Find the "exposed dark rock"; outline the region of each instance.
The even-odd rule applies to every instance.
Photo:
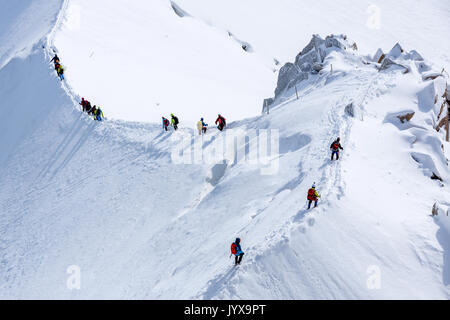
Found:
[[[389,56],[392,58],[396,59],[399,58],[404,51],[402,47],[401,47],[399,43],[397,43],[391,50],[388,55]]]
[[[409,71],[409,69],[407,67],[395,62],[388,57],[386,57],[383,61],[379,69],[379,71],[385,70],[393,66],[398,66],[404,69],[405,70],[404,73],[408,73]]]
[[[345,44],[341,43],[338,38],[334,36],[327,36],[325,40],[325,45],[327,48],[334,47],[336,47],[345,50],[346,48]]]
[[[404,120],[409,121],[413,118],[413,117],[415,114],[415,112],[410,112],[412,113],[408,113],[403,115],[398,115],[397,118],[402,122],[400,123],[404,123],[406,121]]]
[[[312,67],[313,71],[317,72],[321,72],[319,71],[323,70],[324,67],[322,63],[315,63]]]
[[[284,90],[285,90],[288,85],[292,80],[297,78],[300,73],[300,70],[292,63],[287,63],[280,69],[278,78],[277,87],[275,91],[275,96],[277,96]]]
[[[182,18],[190,15],[185,11],[178,5],[175,2],[171,1],[171,6],[173,10],[178,16]]]
[[[297,56],[294,63],[287,63],[280,69],[277,83],[277,87],[275,91],[275,100],[285,91],[295,86],[296,84],[309,78],[309,74],[316,74],[324,69],[324,60],[326,56],[331,50],[327,48],[334,48],[344,50],[349,46],[346,43],[346,35],[333,35],[329,36],[324,40],[318,35],[314,35],[308,44]],[[275,64],[279,63],[275,58]]]
[[[443,182],[443,180],[440,176],[436,175],[433,171],[431,178],[433,180],[438,180],[442,182]]]
[[[353,103],[351,103],[345,107],[345,112],[348,116],[353,117],[354,117],[355,113],[354,111],[354,107]]]

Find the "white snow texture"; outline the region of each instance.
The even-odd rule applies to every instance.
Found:
[[[445,130],[434,130],[445,113],[441,108],[448,75],[441,68],[450,69],[449,50],[450,10],[445,0],[411,1],[286,0],[282,1],[108,0],[0,0],[0,299],[450,299],[450,171],[448,167],[450,144],[445,141]],[[213,154],[222,136],[278,129],[279,154],[267,160],[278,169],[274,174],[261,174],[266,164],[238,161],[177,164],[171,151],[191,147],[180,143],[182,135],[196,134],[195,124],[202,116],[209,124],[209,131],[201,139],[204,154]],[[98,123],[80,110],[81,96],[102,107],[106,120]],[[240,236],[245,254],[241,267],[234,268],[229,245]],[[179,132],[162,130],[160,117],[175,113],[181,120]],[[314,182],[321,196],[318,207],[307,211],[306,193]],[[56,51],[66,69],[66,81],[58,80],[50,60]],[[339,161],[331,161],[329,146],[339,136],[344,147]],[[229,120],[226,132],[218,132],[213,124],[219,112]],[[268,112],[261,113],[264,99],[271,96]],[[259,139],[250,135],[248,145]],[[431,216],[434,204],[439,215]]]

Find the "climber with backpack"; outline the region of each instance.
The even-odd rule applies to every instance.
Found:
[[[88,115],[91,115],[92,113],[92,108],[93,110],[91,103],[88,101],[86,101],[86,113],[87,111]]]
[[[103,113],[100,107],[100,106],[96,108],[96,111],[94,115],[94,120],[101,121],[102,121],[104,116],[103,117]]]
[[[318,198],[320,198],[320,196],[316,190],[316,188],[315,183],[308,191],[307,197],[308,203],[308,211],[311,207],[311,205],[314,200],[315,204],[315,207],[317,207],[318,203]]]
[[[168,127],[170,124],[169,120],[164,117],[162,117],[162,121],[163,127],[165,130],[166,131],[168,131]]]
[[[88,103],[87,100],[86,101],[83,97],[82,100],[80,103],[80,104],[82,107],[83,112],[86,112],[87,104]]]
[[[208,124],[207,125],[204,121],[204,118],[200,118],[202,119],[197,123],[197,127],[198,129],[199,135],[205,134],[207,130]]]
[[[61,80],[62,82],[64,79],[64,69],[60,64],[57,70],[57,73],[59,77]]]
[[[61,66],[61,65],[58,61],[56,64],[55,62],[54,68],[55,66],[55,71],[58,72],[58,70]]]
[[[218,128],[221,132],[226,126],[226,119],[219,114],[217,120],[215,122],[216,125],[218,125]]]
[[[241,262],[244,255],[244,252],[242,251],[240,241],[241,241],[240,238],[236,238],[236,241],[231,244],[231,254],[234,255],[235,255],[235,265],[239,265]]]
[[[330,149],[332,151],[331,160],[332,162],[334,159],[334,155],[336,155],[336,160],[340,160],[339,159],[340,150],[344,150],[341,145],[340,143],[340,139],[339,137],[331,144]]]
[[[97,109],[96,105],[94,105],[90,110],[90,112],[88,114],[93,116],[94,121],[96,119]]]
[[[171,124],[176,132],[177,128],[178,130],[178,127],[179,121],[177,117],[172,114],[171,115]]]
[[[56,64],[60,62],[60,60],[58,56],[57,55],[56,53],[55,55],[50,62],[54,62],[54,64]]]

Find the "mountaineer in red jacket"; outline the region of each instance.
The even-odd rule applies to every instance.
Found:
[[[314,200],[315,203],[315,207],[317,207],[318,203],[318,198],[320,198],[320,196],[317,192],[316,189],[315,184],[314,184],[311,189],[308,190],[307,198],[308,202],[308,211],[311,207],[311,205]]]
[[[340,150],[344,150],[343,149],[340,143],[340,138],[338,138],[331,144],[330,148],[332,152],[331,159],[333,162],[334,158],[335,153],[336,155],[336,160],[339,160],[339,156]]]
[[[218,123],[218,129],[221,131],[225,128],[226,124],[226,119],[219,114],[217,120],[215,122],[216,126]]]

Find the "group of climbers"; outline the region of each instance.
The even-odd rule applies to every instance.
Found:
[[[103,113],[100,107],[92,106],[90,102],[82,98],[80,105],[82,106],[83,112],[93,116],[94,120],[102,121],[103,117]],[[244,254],[241,247],[241,238],[237,238],[231,245],[231,255],[235,255],[235,264],[236,266],[241,264]],[[317,192],[315,182],[312,187],[308,191],[307,196],[308,206],[308,210],[310,209],[313,202],[314,202],[314,207],[317,207],[320,196]],[[170,122],[167,118],[162,117],[163,130],[168,131],[169,126],[173,127],[175,131],[178,130],[179,119],[172,113]],[[340,150],[344,150],[340,142],[340,138],[338,138],[330,145],[331,155],[331,161],[333,161],[336,154],[336,160],[339,160]],[[59,57],[55,54],[51,62],[54,62],[56,72],[61,80],[64,80],[64,68],[61,66]],[[223,131],[227,124],[225,119],[220,113],[215,122],[219,131]],[[199,135],[205,134],[207,132],[208,124],[201,118],[197,125]]]
[[[95,105],[92,107],[90,102],[82,98],[82,100],[80,103],[81,107],[82,105],[83,112],[85,112],[89,115],[93,116],[94,120],[98,121],[102,121],[104,116],[102,110],[98,105],[98,107]],[[55,70],[57,73],[61,81],[64,80],[64,69],[61,65],[60,63],[60,59],[56,53],[55,56],[49,61],[54,63]]]
[[[62,82],[64,79],[64,69],[60,63],[60,60],[56,53],[55,55],[50,62],[52,62],[54,63],[55,71],[57,72],[58,76]]]
[[[163,116],[162,119],[162,127],[165,131],[169,131],[169,127],[172,126],[176,132],[176,130],[178,130],[179,119],[173,114],[171,114],[171,120],[168,119]],[[206,133],[208,128],[208,124],[204,122],[204,118],[201,118],[197,123],[197,127],[199,135],[201,135]],[[226,126],[226,119],[222,116],[219,114],[217,119],[215,123],[220,131],[223,131]]]
[[[199,135],[205,134],[207,132],[208,124],[207,125],[204,121],[204,118],[201,118],[200,121],[197,122],[197,127]],[[215,123],[220,131],[223,131],[226,126],[226,119],[220,114],[219,114],[217,119],[216,119]]]
[[[171,114],[171,118],[170,122],[167,118],[163,117],[162,116],[162,121],[163,129],[166,131],[168,131],[168,127],[171,125],[174,129],[176,132],[178,129],[179,119],[173,114]]]
[[[241,262],[244,255],[244,253],[241,248],[240,239],[241,238],[237,238],[231,245],[231,255],[235,255],[235,266],[240,265]],[[321,196],[317,193],[315,182],[312,187],[308,191],[307,196],[308,206],[308,210],[311,209],[312,202],[314,202],[314,208],[318,206],[318,201]],[[340,150],[344,150],[340,143],[340,139],[339,137],[331,144],[330,149],[332,153],[331,160],[333,161],[336,154],[336,160],[339,160],[339,156]],[[206,126],[202,118],[201,122],[202,126]],[[199,125],[199,134],[201,134],[200,127]]]
[[[80,104],[82,107],[83,112],[85,112],[89,115],[94,117],[92,118],[97,121],[102,121],[104,116],[101,108],[100,107],[100,106],[97,107],[96,105],[92,106],[91,107],[91,103],[83,98],[82,97],[82,102],[81,100]]]
[[[308,211],[311,207],[312,202],[314,202],[314,207],[317,207],[320,196],[316,190],[315,182],[312,187],[308,190],[307,196],[308,204]],[[340,150],[344,150],[340,142],[340,138],[339,137],[331,144],[330,148],[331,152],[331,161],[333,161],[336,154],[336,160],[339,160]]]

